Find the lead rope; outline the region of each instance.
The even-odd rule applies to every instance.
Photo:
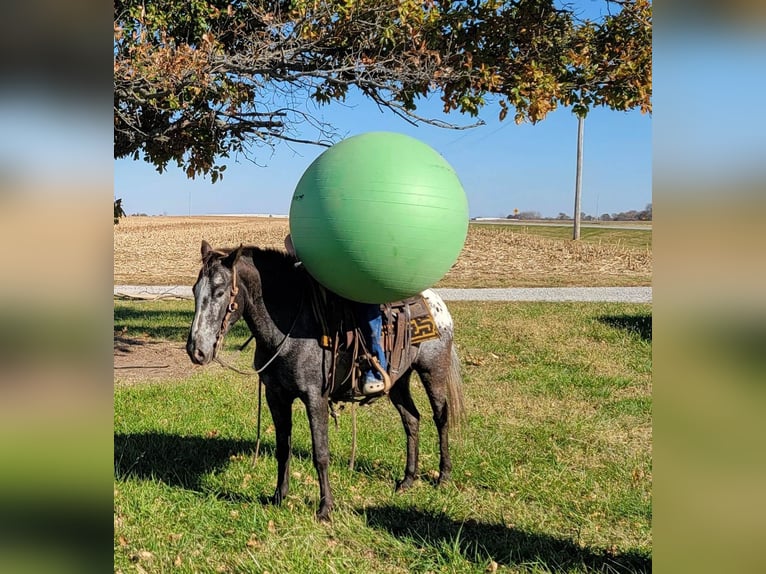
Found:
[[[236,297],[238,292],[236,266],[232,270],[232,286],[230,300],[214,349],[218,350],[221,342],[225,335],[227,323],[233,311],[237,309]],[[258,375],[266,369],[279,355],[281,351],[291,334],[301,314],[305,298],[305,294],[301,296],[299,308],[293,321],[289,329],[277,347],[273,356],[263,365],[254,371]],[[257,433],[255,450],[253,458],[253,464],[258,462],[261,437],[262,403],[262,388],[263,384],[260,375],[258,381]],[[215,360],[223,366],[240,374],[249,376],[253,373],[243,371],[229,364],[219,357],[215,355]],[[240,348],[240,352],[246,347],[253,338],[252,335]]]
[[[351,405],[352,417],[352,442],[349,463],[349,470],[354,471],[357,443],[357,410],[356,408],[357,404],[354,400]]]
[[[292,332],[302,311],[305,296],[302,295],[298,311],[288,332],[278,346],[273,356],[261,367],[255,370],[256,374],[263,372],[277,357],[280,353],[282,348]],[[262,388],[263,384],[260,375],[258,378],[258,397],[257,420],[257,434],[255,451],[253,460],[253,464],[257,463],[259,455],[259,451],[261,438],[262,395]]]
[[[261,439],[261,424],[262,402],[262,387],[263,385],[260,377],[258,377],[258,396],[257,419],[257,435],[256,440],[255,451],[253,457],[253,465],[257,464],[259,456],[259,452]]]

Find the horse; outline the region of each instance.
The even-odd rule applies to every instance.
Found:
[[[334,380],[346,381],[336,386],[326,384],[332,352],[320,345],[321,324],[309,300],[315,281],[294,256],[283,251],[250,246],[215,250],[203,239],[201,246],[202,265],[193,288],[196,309],[185,346],[192,363],[204,365],[214,359],[228,330],[241,318],[245,321],[256,342],[253,364],[261,379],[276,433],[277,483],[271,502],[278,506],[288,494],[293,402],[297,398],[305,404],[311,433],[313,460],[319,483],[319,505],[316,516],[321,521],[329,519],[334,501],[328,477],[329,456],[328,433],[330,402],[347,398],[350,387],[349,369],[354,368],[350,350],[342,353],[334,370]],[[407,440],[404,478],[396,482],[396,491],[411,488],[418,472],[419,424],[420,414],[411,396],[410,378],[413,371],[417,372],[428,397],[438,432],[440,452],[438,486],[450,480],[452,465],[449,448],[449,428],[458,424],[464,415],[459,359],[453,343],[453,320],[443,300],[431,289],[423,292],[439,332],[439,337],[410,346],[403,360],[405,365],[392,383],[387,396],[400,414]],[[328,291],[343,304],[351,303]]]

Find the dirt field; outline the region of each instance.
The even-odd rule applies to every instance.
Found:
[[[551,239],[498,226],[472,226],[463,250],[455,265],[436,287],[518,287],[583,286],[630,286],[651,284],[652,256],[649,250],[614,245]],[[284,238],[288,231],[287,218],[219,217],[134,217],[123,218],[114,228],[114,284],[153,285],[192,285],[196,277],[200,263],[199,249],[201,240],[205,239],[215,247],[235,246],[241,243],[282,249]]]

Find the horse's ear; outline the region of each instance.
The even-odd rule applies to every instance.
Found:
[[[203,239],[201,245],[201,254],[203,259],[205,259],[210,252],[212,251],[212,247],[210,245],[207,241]]]
[[[223,261],[224,265],[230,268],[234,267],[240,257],[243,250],[243,246],[241,243],[238,248],[232,251]]]

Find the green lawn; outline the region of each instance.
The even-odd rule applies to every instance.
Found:
[[[196,369],[186,379],[117,386],[114,401],[115,463],[115,570],[126,572],[216,572],[299,573],[362,572],[649,572],[651,568],[652,467],[651,458],[651,305],[617,304],[472,303],[452,301],[468,416],[466,425],[452,441],[453,483],[439,489],[432,485],[439,458],[435,432],[424,391],[415,384],[415,399],[421,412],[421,478],[409,493],[395,494],[392,486],[403,474],[405,441],[398,415],[385,399],[359,410],[357,468],[348,470],[351,419],[348,409],[342,412],[338,431],[331,427],[331,480],[337,504],[330,524],[320,524],[313,519],[319,497],[303,405],[295,405],[291,493],[281,508],[264,504],[275,486],[274,431],[265,409],[260,459],[255,464],[252,455],[256,437],[257,379],[228,371]],[[185,338],[193,309],[192,302],[115,302],[115,329],[179,341]],[[226,356],[242,367],[250,362],[252,347],[238,359],[236,348],[248,335],[242,327],[227,338]]]

